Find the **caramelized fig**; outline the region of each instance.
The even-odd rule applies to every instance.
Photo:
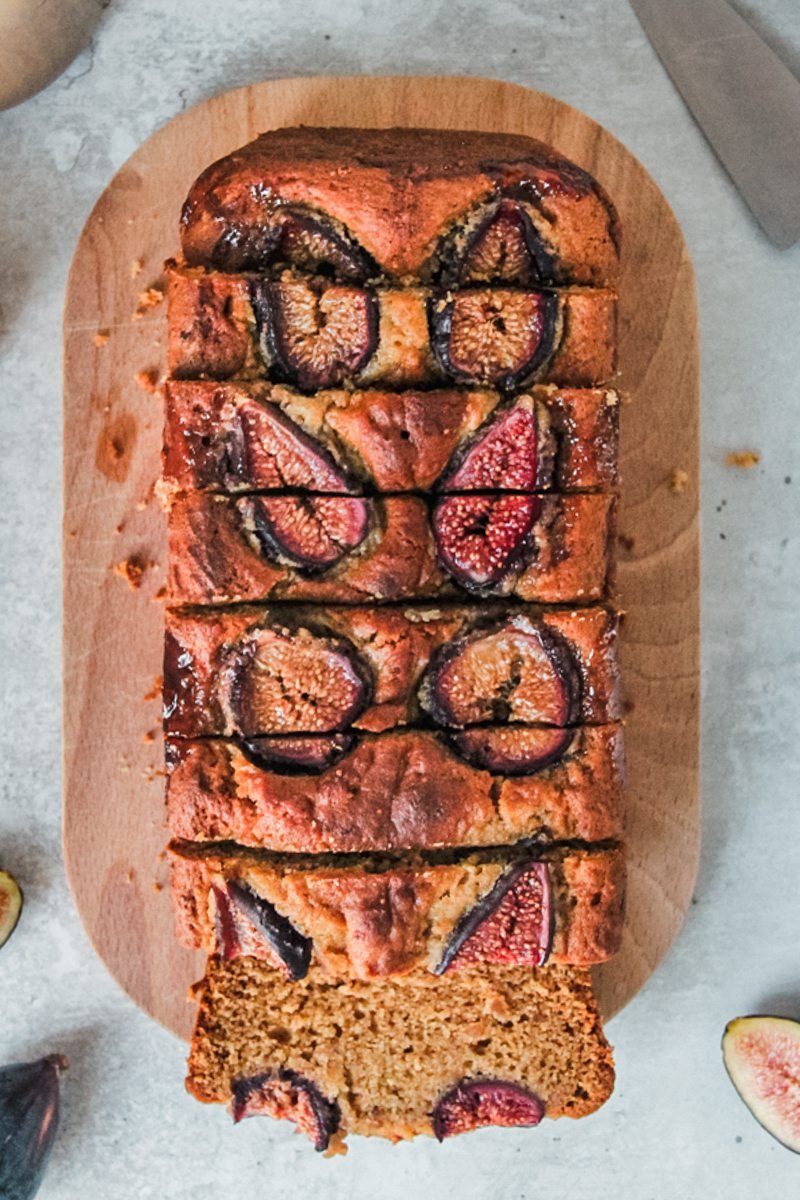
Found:
[[[518,1084],[498,1079],[475,1078],[462,1080],[439,1099],[433,1111],[433,1133],[440,1142],[446,1138],[485,1126],[530,1127],[538,1125],[545,1113],[544,1103],[532,1092]]]
[[[338,1102],[327,1099],[314,1082],[298,1072],[284,1068],[260,1073],[246,1078],[240,1077],[234,1080],[232,1086],[232,1112],[234,1123],[256,1115],[266,1115],[276,1119],[287,1119],[293,1121],[301,1131],[309,1136],[318,1152],[327,1149],[331,1138],[339,1129],[341,1118]]]
[[[567,725],[575,718],[579,691],[579,677],[570,650],[552,631],[523,615],[514,615],[497,627],[479,628],[454,640],[433,655],[420,690],[421,703],[439,725],[461,727],[474,724],[516,722],[528,724]]]
[[[478,431],[465,447],[457,452],[439,483],[439,490],[445,492],[496,490],[525,492],[535,488],[537,480],[538,435],[534,400],[529,396],[521,396],[509,406],[498,410]]]
[[[8,872],[0,870],[0,948],[6,943],[16,927],[22,907],[23,899],[21,890],[16,880]]]
[[[277,405],[249,400],[239,404],[236,423],[232,425],[224,442],[222,472],[227,486],[245,485],[257,489],[302,489],[322,493],[351,493],[357,490],[346,472],[337,465],[329,451],[286,415]]]
[[[476,593],[503,592],[503,584],[525,565],[531,546],[531,534],[541,507],[538,497],[530,495],[494,495],[481,493],[450,496],[435,505],[432,519],[435,544],[441,565],[458,584]]]
[[[236,501],[246,528],[253,530],[265,557],[310,572],[327,570],[356,549],[368,535],[370,509],[367,502],[361,498],[313,496],[253,496]]]
[[[744,1103],[761,1126],[784,1146],[796,1153],[800,1153],[800,1022],[785,1018],[762,1015],[752,1015],[732,1020],[726,1027],[722,1042],[724,1064],[731,1080]]]
[[[0,1196],[7,1200],[32,1200],[39,1188],[58,1129],[60,1108],[60,1075],[69,1065],[62,1055],[52,1054],[34,1062],[16,1063],[0,1068]]]
[[[283,737],[261,737],[243,741],[241,747],[247,758],[255,765],[275,773],[289,775],[321,774],[336,763],[354,748],[358,739],[353,731],[328,735],[291,735]]]
[[[280,235],[275,256],[277,260],[284,261],[305,272],[329,276],[349,282],[361,282],[376,275],[378,269],[373,259],[343,227],[337,226],[329,219],[294,206],[285,206],[279,211]]]
[[[218,948],[222,957],[228,960],[244,955],[264,957],[263,950],[268,949],[285,965],[290,980],[298,980],[306,976],[310,965],[313,947],[313,941],[303,934],[267,900],[238,881],[230,880],[224,886],[214,885],[212,889],[216,906],[216,931]]]
[[[267,734],[306,733],[329,733],[347,728],[369,703],[372,691],[370,669],[353,646],[344,639],[313,633],[307,629],[266,628],[257,630],[230,650],[222,670],[223,687],[227,689],[227,699],[237,731],[246,738]]]
[[[443,370],[455,380],[483,383],[510,389],[528,379],[551,353],[555,335],[558,302],[555,296],[545,292],[495,288],[461,290],[445,300],[433,298],[429,306],[429,319],[432,348]]]
[[[569,729],[512,726],[484,727],[478,726],[451,733],[450,740],[461,757],[471,764],[498,775],[509,776],[522,776],[535,774],[563,758],[573,739],[573,731]]]
[[[434,973],[440,975],[452,968],[484,962],[539,966],[546,962],[551,949],[553,929],[553,910],[549,869],[544,862],[517,863],[505,871],[486,895],[457,922]]]
[[[462,285],[506,283],[524,286],[538,283],[548,278],[552,270],[552,257],[547,251],[527,211],[516,201],[505,198],[483,210],[459,254],[455,243],[464,241],[462,232],[457,230],[452,251],[445,247],[444,256],[450,258],[451,265],[444,278],[445,282]]]
[[[373,354],[377,344],[378,320],[377,300],[372,292],[361,288],[338,286],[319,287],[307,281],[286,279],[265,286],[263,290],[264,303],[255,305],[266,340],[267,353],[282,376],[302,389],[311,390],[334,386],[356,375]]]

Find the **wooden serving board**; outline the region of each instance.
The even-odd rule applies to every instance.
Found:
[[[95,949],[124,989],[152,1016],[185,1038],[193,1016],[186,989],[202,972],[202,957],[177,947],[173,935],[164,848],[160,684],[163,615],[160,599],[166,560],[165,520],[152,490],[158,476],[162,417],[160,395],[146,391],[140,372],[164,375],[165,305],[139,306],[141,292],[159,284],[162,260],[178,250],[178,215],[188,187],[203,167],[267,129],[294,124],[445,126],[525,133],[551,143],[600,179],[620,209],[624,234],[620,338],[621,384],[634,399],[623,411],[619,586],[625,615],[622,655],[627,708],[627,802],[630,873],[627,923],[622,953],[596,973],[602,1006],[609,1017],[636,994],[666,952],[689,906],[699,853],[698,747],[699,656],[698,567],[698,343],[693,271],[675,218],[651,177],[620,143],[589,118],[550,96],[488,79],[455,77],[319,78],[271,81],[214,97],[176,118],[147,141],[118,172],[96,204],[80,239],[70,273],[65,309],[64,480],[64,639],[65,857],[75,899]],[[120,563],[144,568],[134,588]],[[675,468],[687,473],[682,491],[670,486]]]

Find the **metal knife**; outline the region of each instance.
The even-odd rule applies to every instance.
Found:
[[[726,0],[629,0],[640,23],[694,117],[767,237],[780,249],[786,249],[800,238],[800,82]]]

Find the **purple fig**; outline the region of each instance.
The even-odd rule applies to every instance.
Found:
[[[440,1098],[433,1111],[433,1133],[440,1142],[446,1138],[484,1126],[531,1127],[538,1125],[545,1113],[544,1103],[531,1091],[517,1084],[502,1079],[463,1079]]]
[[[301,1131],[310,1137],[317,1151],[326,1151],[332,1136],[339,1130],[341,1116],[338,1102],[327,1099],[314,1082],[298,1072],[284,1068],[264,1072],[248,1077],[238,1077],[232,1084],[232,1114],[235,1123],[252,1116],[266,1115],[276,1119],[287,1119],[293,1121]]]
[[[488,893],[463,915],[454,929],[434,973],[440,975],[453,968],[484,962],[533,966],[543,965],[549,956],[553,933],[553,912],[550,875],[547,865],[541,862],[516,863],[505,870]]]

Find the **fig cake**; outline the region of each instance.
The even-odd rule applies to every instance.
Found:
[[[615,383],[620,232],[614,204],[593,177],[539,141],[516,135],[411,129],[296,129],[273,130],[207,168],[192,185],[181,215],[181,254],[166,263],[168,355],[161,496],[169,517],[169,561],[164,667],[164,715],[172,885],[179,938],[208,954],[186,1084],[198,1099],[229,1104],[235,1120],[258,1114],[291,1119],[320,1150],[337,1148],[348,1133],[440,1139],[487,1124],[532,1126],[544,1116],[586,1116],[609,1097],[615,1072],[586,969],[616,954],[622,933],[625,874],[622,731],[613,571],[621,398]]]

